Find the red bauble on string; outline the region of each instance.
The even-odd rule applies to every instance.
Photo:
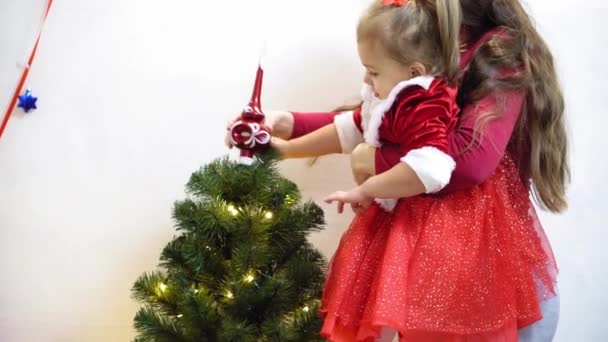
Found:
[[[233,145],[241,150],[239,162],[250,165],[253,162],[254,154],[264,150],[269,147],[271,136],[268,128],[254,121],[243,119],[241,119],[231,126],[231,137]]]

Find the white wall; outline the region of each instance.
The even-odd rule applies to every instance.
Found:
[[[130,298],[129,289],[139,274],[156,266],[161,248],[174,236],[170,214],[173,201],[183,197],[183,187],[193,169],[226,152],[222,144],[225,121],[247,103],[262,38],[269,39],[263,105],[268,108],[311,110],[331,108],[356,94],[361,74],[353,40],[354,24],[365,0],[249,1],[56,0],[28,85],[39,98],[39,110],[25,116],[16,110],[0,145],[0,342],[51,341],[127,341],[134,335],[131,327],[136,305]],[[604,109],[608,105],[605,56],[608,46],[606,38],[608,7],[598,0],[584,2],[535,0],[531,9],[555,53],[568,102],[574,178],[570,193],[571,210],[562,216],[542,215],[561,266],[562,318],[557,341],[607,341],[608,329],[604,321],[608,312],[606,232],[604,223],[608,188],[601,175],[608,174],[603,132],[608,124]],[[0,5],[0,108],[3,112],[20,72],[15,63],[26,59],[46,0],[1,0]],[[329,189],[344,188],[350,184],[345,159],[326,158],[310,170],[303,161],[284,163],[285,174],[299,183],[305,195],[318,201]],[[350,217],[337,217],[332,209],[327,211],[328,229],[311,239],[329,257]]]

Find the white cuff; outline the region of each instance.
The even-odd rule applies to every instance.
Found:
[[[359,129],[356,125],[354,119],[353,112],[351,111],[349,112],[345,112],[334,117],[334,122],[340,142],[342,150],[342,153],[350,153],[358,145],[363,142],[363,136]]]
[[[391,212],[396,207],[398,200],[399,199],[380,199],[379,198],[375,199],[375,201],[379,206],[387,212]]]
[[[434,147],[422,147],[422,148],[410,151],[407,155],[400,159],[411,167],[422,182],[426,190],[426,194],[437,192],[444,188],[449,182],[451,174],[455,167],[455,161],[449,155]]]

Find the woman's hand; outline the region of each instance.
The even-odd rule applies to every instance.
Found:
[[[342,213],[344,208],[344,204],[350,204],[354,212],[358,214],[360,212],[364,210],[372,204],[373,198],[368,197],[363,191],[361,187],[358,187],[346,192],[342,191],[338,191],[331,194],[324,199],[325,202],[331,204],[329,203],[337,202],[338,206],[338,213]]]
[[[270,128],[271,135],[283,139],[289,139],[293,133],[294,119],[292,113],[287,111],[269,111],[264,113],[265,117],[264,125]],[[225,137],[225,143],[227,147],[232,148],[230,133],[230,127],[240,118],[240,114],[228,121],[226,128],[227,130]]]
[[[375,175],[375,160],[376,148],[370,145],[365,143],[361,143],[352,151],[351,158],[351,166],[352,172],[355,182],[359,185],[363,184],[367,179]]]

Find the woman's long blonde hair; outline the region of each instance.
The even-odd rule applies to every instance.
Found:
[[[519,167],[523,180],[532,179],[532,192],[537,203],[543,208],[553,212],[560,212],[567,208],[566,187],[570,180],[570,170],[568,160],[568,147],[564,113],[564,99],[558,80],[552,55],[548,47],[535,28],[530,18],[518,0],[460,0],[463,11],[463,31],[467,33],[470,41],[476,41],[482,34],[498,27],[506,28],[507,34],[496,35],[481,47],[474,56],[469,68],[462,81],[459,93],[459,103],[461,107],[479,100],[496,90],[522,90],[526,95],[521,114],[510,141],[510,147],[521,161]],[[501,110],[483,114],[478,119],[480,125],[501,115]]]

